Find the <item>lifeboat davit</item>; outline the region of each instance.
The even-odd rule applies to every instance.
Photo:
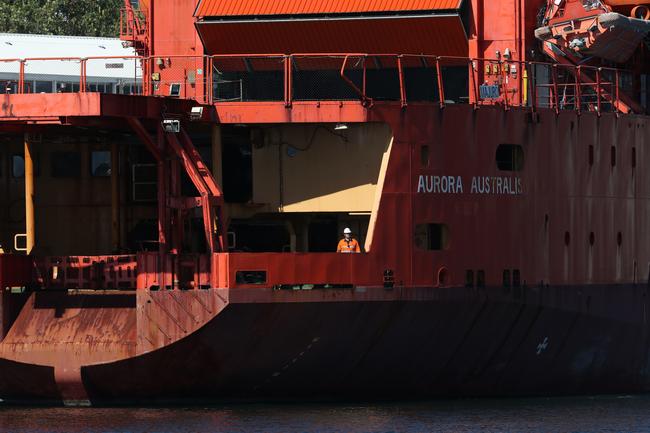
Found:
[[[605,4],[600,2],[586,3],[581,0],[567,0],[559,4],[555,3],[548,8],[544,27],[537,28],[534,35],[539,39],[557,46],[562,52],[580,57],[587,57],[592,56],[620,63],[627,61],[642,42],[650,30],[650,8],[642,3],[625,0],[611,0]],[[629,10],[629,16],[619,12]]]

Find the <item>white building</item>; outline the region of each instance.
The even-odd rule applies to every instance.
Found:
[[[142,73],[139,61],[130,57],[136,56],[135,49],[126,47],[118,38],[107,38],[0,33],[0,93],[16,93],[21,59],[25,60],[25,93],[78,92],[81,74],[81,59],[86,59],[86,75],[87,91],[126,94],[136,93],[141,89]],[[62,60],[41,60],[46,58],[58,58]]]

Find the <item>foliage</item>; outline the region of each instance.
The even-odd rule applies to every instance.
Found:
[[[13,33],[45,34],[81,36],[94,36],[117,37],[119,33],[119,15],[123,0],[0,0],[0,32]]]

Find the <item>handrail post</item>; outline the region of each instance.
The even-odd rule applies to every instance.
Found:
[[[601,69],[599,66],[596,71],[596,83],[597,89],[596,87],[597,99],[597,115],[601,117]]]
[[[437,83],[438,87],[440,108],[445,108],[445,101],[444,88],[441,70],[440,61],[441,57],[437,55],[436,60]]]
[[[620,81],[620,75],[619,77],[620,72],[617,68],[615,71],[615,99],[616,101],[614,105],[615,105],[616,112],[618,113],[619,109],[618,110],[619,104],[619,92],[620,84],[619,79]]]
[[[398,71],[399,75],[400,93],[400,99],[401,107],[404,108],[407,106],[407,99],[405,85],[404,81],[404,77],[402,61],[402,57],[400,54],[397,58]]]
[[[559,91],[557,75],[557,66],[558,65],[555,64],[551,65],[553,84],[554,102],[556,114],[559,114],[560,107],[559,104]]]
[[[206,78],[207,84],[206,82],[207,102],[209,104],[213,104],[214,100],[214,58],[213,56],[208,56],[206,64],[207,69]]]
[[[285,79],[284,78],[285,92],[284,91],[285,98],[285,107],[290,108],[292,105],[292,56],[286,55],[284,59]]]
[[[477,76],[475,68],[475,59],[469,58],[469,67],[471,72],[471,76],[470,78],[472,83],[473,105],[474,109],[478,109],[479,105],[479,96],[478,87]]]
[[[508,110],[510,105],[508,95],[508,85],[507,80],[509,72],[505,70],[504,64],[505,63],[500,60],[499,59],[499,64],[500,72],[502,80],[502,85],[504,101],[504,106],[506,110]],[[508,64],[506,60],[505,65],[507,65]]]
[[[81,93],[85,93],[85,71],[87,59],[80,59],[80,75],[79,86],[80,84],[79,92]]]
[[[529,97],[532,110],[536,111],[538,107],[537,106],[538,103],[537,98],[537,90],[536,69],[535,64],[531,63],[524,62],[526,68],[530,67],[530,72],[528,75],[528,84],[530,89],[530,93]]]
[[[20,67],[18,85],[17,93],[21,94],[24,93],[24,89],[25,61],[24,59],[21,59],[19,69]]]
[[[363,56],[363,69],[362,86],[362,90],[363,96],[365,99],[367,92],[367,56]]]
[[[579,64],[576,68],[575,81],[575,101],[576,105],[575,108],[578,114],[582,113],[581,112],[581,79],[580,81],[581,75],[581,67]]]

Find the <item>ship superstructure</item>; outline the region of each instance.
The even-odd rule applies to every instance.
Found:
[[[21,57],[0,60],[0,70],[8,73],[0,116],[1,240],[5,254],[0,255],[0,400],[78,403],[150,402],[205,399],[386,398],[648,391],[647,287],[650,281],[650,247],[647,243],[650,195],[647,106],[649,6],[643,2],[584,0],[363,0],[326,2],[125,0],[121,23],[123,45],[134,54]],[[35,91],[38,71],[46,65],[78,69],[73,92]],[[115,94],[94,85],[98,71],[125,68],[135,67],[128,90]],[[336,254],[339,235],[348,226],[363,246],[361,254]]]

